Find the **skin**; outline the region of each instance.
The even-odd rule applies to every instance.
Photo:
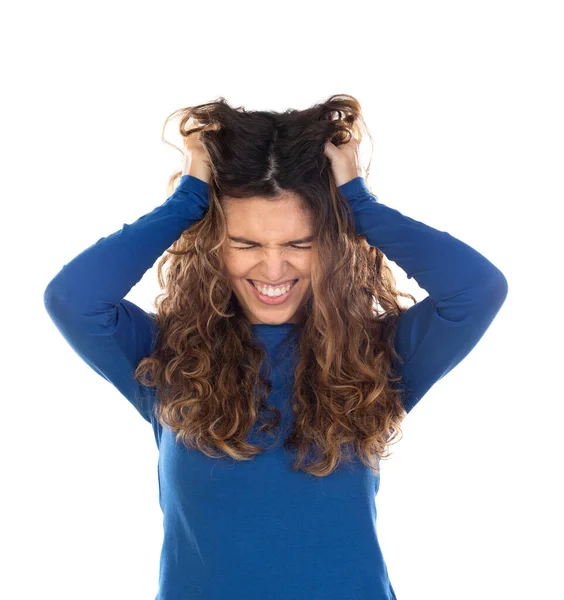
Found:
[[[257,197],[245,199],[224,199],[223,204],[226,217],[228,238],[224,244],[223,253],[229,278],[238,301],[250,322],[267,324],[300,323],[303,318],[303,307],[311,292],[311,269],[313,241],[289,246],[289,242],[312,237],[312,220],[310,215],[302,209],[299,198],[289,192],[275,200]],[[268,305],[261,302],[255,295],[247,279],[252,279],[273,284],[298,279],[290,297],[280,305]],[[255,242],[255,246],[231,240],[228,237],[238,237]]]
[[[278,200],[267,200],[259,197],[246,199],[224,199],[223,204],[226,217],[228,238],[222,250],[232,287],[241,306],[251,323],[277,324],[288,323],[300,323],[303,319],[303,306],[311,291],[311,261],[312,251],[306,247],[314,245],[316,240],[293,247],[288,242],[312,236],[312,218],[301,206],[299,198],[288,192]],[[360,158],[358,142],[353,137],[348,143],[337,146],[327,140],[324,149],[324,154],[330,162],[335,185],[339,186],[359,176],[364,176]],[[208,155],[200,141],[200,136],[198,131],[184,138],[183,175],[189,174],[209,183],[211,175]],[[249,286],[247,279],[254,279],[269,283],[284,282],[291,279],[298,279],[291,297],[280,305],[267,305],[260,302]],[[255,246],[229,240],[229,237],[240,237],[255,242]]]
[[[327,141],[324,148],[324,154],[329,159],[334,180],[336,187],[340,186],[359,176],[364,177],[364,171],[360,157],[360,147],[358,142],[355,138],[351,138],[347,143],[336,146],[332,142]]]

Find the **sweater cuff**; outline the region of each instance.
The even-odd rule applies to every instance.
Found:
[[[364,177],[359,176],[336,188],[342,196],[349,201],[349,203],[353,208],[353,204],[357,204],[362,200],[369,200],[373,202],[377,201],[377,198],[371,193],[366,184]]]
[[[208,192],[209,185],[204,181],[194,176],[190,175],[184,175],[180,177],[180,181],[176,189],[180,189],[182,190],[186,189],[195,191],[207,196]]]
[[[188,175],[182,175],[179,183],[174,191],[174,195],[190,192],[200,201],[195,202],[199,207],[201,209],[205,211],[209,205],[209,185],[204,181],[194,176]]]

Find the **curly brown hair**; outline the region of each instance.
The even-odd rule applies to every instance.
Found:
[[[281,411],[265,402],[272,388],[265,351],[258,342],[232,290],[221,251],[227,236],[223,198],[247,198],[255,196],[275,200],[281,189],[295,193],[314,217],[315,250],[312,257],[311,294],[306,300],[304,321],[300,325],[296,347],[298,358],[291,402],[295,424],[283,447],[298,452],[292,469],[326,477],[354,450],[362,462],[379,474],[379,459],[389,457],[387,446],[402,438],[400,425],[406,414],[396,362],[402,360],[393,346],[397,320],[407,309],[398,302],[400,297],[416,300],[411,294],[398,291],[385,255],[355,232],[352,211],[336,187],[323,146],[328,139],[337,146],[354,138],[360,143],[366,127],[358,100],[342,93],[304,110],[254,111],[229,106],[222,96],[213,102],[179,109],[167,117],[162,133],[171,118],[180,117],[179,127],[182,137],[200,130],[200,139],[210,158],[209,208],[203,218],[189,227],[162,257],[157,267],[161,292],[155,300],[157,332],[154,354],[141,360],[134,375],[143,385],[159,388],[153,413],[163,427],[167,425],[181,442],[214,458],[226,456],[247,461],[265,449],[246,440],[256,422],[260,431],[272,436],[280,422]],[[173,174],[168,183],[168,193],[172,195],[182,171]],[[267,366],[266,376],[259,374],[263,361]]]

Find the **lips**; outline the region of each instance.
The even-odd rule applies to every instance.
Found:
[[[275,286],[270,286],[270,284],[266,285],[261,282],[257,282],[257,280],[247,280],[252,287],[259,293],[270,298],[279,296],[269,296],[268,294],[264,294],[257,288],[259,287],[262,289],[266,288],[271,287],[275,290],[285,289],[288,286],[290,286],[289,290],[284,293],[284,296],[288,294],[293,288],[299,280],[295,278],[294,280],[290,280],[283,284],[278,284]]]
[[[278,287],[282,287],[289,284],[294,284],[299,279],[288,280],[284,282],[276,284],[272,284],[264,282],[260,280],[256,280],[248,279],[248,281],[253,282],[259,284],[264,287],[266,287],[270,286],[274,288]]]

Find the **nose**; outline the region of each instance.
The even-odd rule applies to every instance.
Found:
[[[262,278],[270,282],[284,281],[294,276],[292,268],[289,268],[288,261],[282,257],[280,252],[272,251],[273,252],[268,252],[263,261],[263,268],[257,271],[263,274]]]

